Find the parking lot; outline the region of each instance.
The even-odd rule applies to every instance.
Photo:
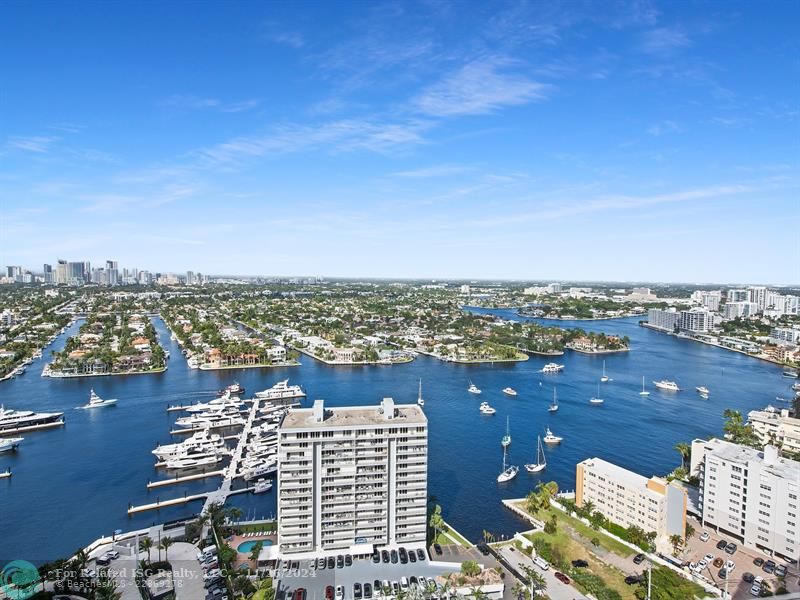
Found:
[[[341,585],[344,589],[344,600],[354,600],[353,585],[356,583],[373,585],[374,580],[393,582],[400,582],[402,577],[410,578],[423,576],[432,579],[445,573],[459,571],[461,562],[454,562],[452,567],[445,567],[440,563],[432,565],[426,553],[424,560],[402,564],[398,559],[397,563],[373,562],[371,558],[353,559],[352,565],[339,568],[314,569],[314,560],[297,561],[297,568],[286,569],[286,563],[281,564],[277,571],[276,578],[278,585],[278,600],[289,600],[291,593],[300,588],[305,588],[307,600],[324,600],[326,586],[335,588]],[[437,556],[437,561],[450,561],[444,556]]]
[[[691,563],[698,563],[705,555],[710,554],[716,559],[731,560],[735,563],[735,567],[728,580],[728,589],[735,600],[742,600],[753,597],[750,591],[752,584],[743,580],[744,573],[749,573],[763,578],[773,592],[777,589],[779,582],[775,576],[764,572],[761,567],[755,565],[754,560],[759,558],[765,561],[772,557],[745,547],[738,541],[716,533],[710,528],[703,529],[698,522],[692,521],[697,533],[689,541],[687,548],[682,557]],[[719,577],[720,566],[714,566],[713,562],[700,570],[699,574],[711,583],[724,589],[724,580]],[[790,593],[800,591],[797,567],[791,566],[785,579],[785,584]],[[722,539],[736,544],[737,548],[734,554],[728,554],[723,550],[716,547],[717,543]],[[701,536],[704,531],[708,533],[710,538],[706,542],[702,541]],[[775,559],[776,564],[787,564],[779,559]]]

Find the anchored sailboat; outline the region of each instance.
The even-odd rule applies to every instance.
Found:
[[[602,375],[600,381],[605,383],[605,382],[609,382],[610,378],[606,373],[605,364],[605,360],[603,360],[603,364]]]
[[[507,466],[506,462],[507,454],[507,450],[504,445],[503,452],[503,469],[501,473],[497,476],[497,483],[504,483],[509,481],[515,478],[518,473],[519,467],[512,465]]]
[[[557,392],[556,387],[554,387],[553,390],[553,400],[551,404],[548,409],[549,412],[554,412],[558,411]]]
[[[543,448],[542,443],[541,436],[537,436],[537,462],[525,465],[526,470],[530,473],[536,473],[541,471],[545,469],[546,465],[546,459]]]
[[[597,395],[594,397],[590,398],[590,403],[595,405],[599,405],[604,403],[604,400],[600,397],[599,390],[599,382],[597,385]]]
[[[510,445],[511,441],[511,438],[509,428],[509,419],[507,416],[507,421],[506,434],[502,437],[501,441],[501,445],[505,448]]]
[[[645,385],[645,378],[646,377],[642,376],[642,391],[638,394],[641,396],[649,396],[650,392],[646,390]]]
[[[422,396],[421,386],[422,386],[421,382],[421,378],[420,377],[419,384],[419,389],[417,403],[420,406],[424,406],[425,402]]]

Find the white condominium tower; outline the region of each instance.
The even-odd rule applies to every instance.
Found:
[[[798,560],[800,554],[800,462],[780,457],[776,447],[767,445],[762,451],[717,439],[692,441],[691,472],[699,477],[703,526],[714,526],[721,532],[740,540],[747,546],[765,551],[790,560]]]
[[[280,556],[307,557],[348,553],[357,555],[371,553],[376,546],[424,545],[426,538],[427,503],[427,420],[419,405],[396,405],[391,398],[384,398],[379,406],[325,408],[322,400],[315,400],[313,408],[289,410],[279,428],[278,467],[278,542]]]

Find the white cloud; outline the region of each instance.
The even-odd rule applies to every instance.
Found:
[[[470,62],[454,73],[428,88],[413,100],[414,107],[420,112],[428,115],[441,117],[484,114],[493,112],[503,107],[521,105],[544,99],[550,86],[532,80],[523,74],[506,71],[515,64],[507,59],[494,57]]]
[[[62,138],[54,136],[13,136],[8,139],[7,146],[14,149],[38,153],[47,153],[53,144]]]
[[[390,174],[395,177],[410,178],[421,178],[444,177],[462,173],[466,170],[465,167],[450,165],[441,165],[439,166],[426,167],[418,169],[397,172]]]
[[[682,131],[682,126],[678,123],[670,120],[666,120],[655,124],[654,124],[647,128],[646,132],[650,135],[655,136],[660,136],[669,133],[673,133]]]
[[[202,97],[191,95],[187,95],[175,94],[164,99],[160,102],[160,106],[182,110],[217,110],[223,112],[233,113],[247,111],[256,107],[260,104],[260,100],[256,99],[251,99],[228,103],[216,98]]]
[[[641,47],[644,51],[653,54],[664,54],[671,53],[690,44],[690,40],[688,36],[682,29],[669,27],[661,27],[646,32],[643,37]]]

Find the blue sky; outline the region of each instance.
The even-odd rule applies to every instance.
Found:
[[[800,2],[580,2],[447,3],[433,0],[419,3],[5,2],[0,7],[2,93],[0,108],[0,263],[37,268],[58,258],[120,261],[120,265],[164,271],[197,271],[232,274],[748,282],[800,283],[800,40]]]

